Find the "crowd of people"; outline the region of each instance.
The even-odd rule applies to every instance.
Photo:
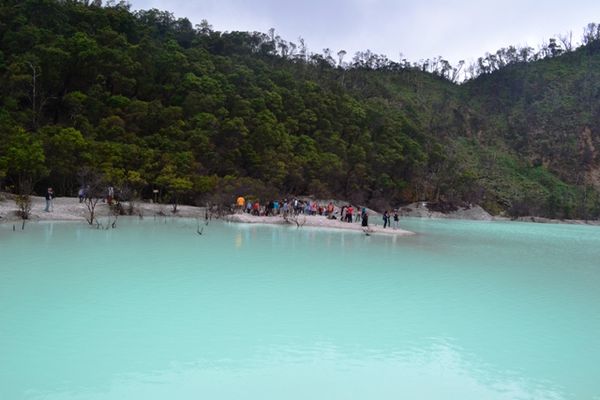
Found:
[[[272,200],[262,205],[258,200],[252,201],[240,196],[236,199],[235,208],[236,212],[244,212],[256,216],[281,216],[285,217],[302,215],[315,216],[317,215],[326,217],[328,219],[336,219],[348,223],[360,223],[364,227],[368,227],[369,221],[369,211],[364,207],[356,207],[351,204],[346,204],[339,207],[330,202],[326,205],[315,201],[303,200],[298,198],[279,200]],[[398,210],[385,210],[382,215],[383,221],[383,228],[389,228],[397,229],[399,226],[399,217]],[[115,190],[112,186],[108,186],[103,196],[102,201],[110,205],[117,202]],[[55,195],[52,188],[48,188],[46,195],[46,207],[44,211],[49,212],[53,211],[53,202]],[[79,188],[78,195],[80,204],[91,196],[89,186]]]
[[[102,201],[109,205],[111,205],[115,202],[119,202],[117,200],[115,189],[113,186],[108,186],[102,196]],[[82,187],[78,190],[78,194],[79,202],[82,203],[87,199],[91,199],[92,196],[89,184],[88,186]]]
[[[324,216],[329,219],[337,219],[344,222],[351,223],[361,223],[362,226],[367,227],[369,222],[369,213],[365,207],[356,207],[351,204],[344,205],[340,207],[336,206],[331,202],[325,205],[316,201],[311,201],[294,198],[281,200],[272,200],[262,204],[257,200],[253,201],[247,200],[241,195],[236,200],[235,208],[237,212],[244,212],[256,216],[276,216],[280,215],[284,217],[290,216],[307,215],[315,216],[316,215]],[[399,223],[399,217],[398,210],[389,211],[387,209],[383,214],[383,228],[391,227],[397,230]]]
[[[52,212],[54,209],[54,199],[56,196],[54,191],[50,186],[45,194],[46,206],[44,210],[46,212]],[[110,205],[112,205],[115,201],[115,191],[113,187],[109,186],[106,191],[106,195],[104,196],[102,200]],[[89,185],[85,187],[81,186],[78,192],[79,203],[81,203],[85,200],[90,198],[90,189]]]

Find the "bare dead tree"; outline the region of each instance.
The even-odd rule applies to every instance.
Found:
[[[15,196],[15,202],[19,210],[18,215],[24,220],[29,219],[32,207],[32,203],[31,199],[30,194],[32,190],[32,182],[26,181],[20,185],[19,189],[19,193]]]
[[[78,173],[84,185],[84,201],[87,211],[85,218],[89,225],[94,225],[95,222],[98,229],[99,227],[99,221],[97,221],[96,208],[100,201],[104,198],[105,188],[106,187],[105,180],[102,174],[96,172],[86,168],[82,170]]]
[[[564,35],[560,34],[558,36],[559,39],[562,44],[565,51],[570,52],[573,50],[572,35],[572,31],[569,31],[569,33]]]
[[[57,98],[53,96],[47,97],[40,93],[39,86],[38,82],[42,74],[41,67],[32,63],[33,62],[27,62],[27,64],[31,70],[31,74],[32,78],[31,83],[31,93],[30,98],[32,110],[32,127],[37,128],[38,124],[39,116],[42,110],[46,105],[49,100],[56,100]]]
[[[120,215],[130,215],[128,216],[138,215],[142,220],[143,216],[142,210],[137,207],[138,202],[139,198],[138,190],[135,189],[130,185],[126,183],[120,188],[117,205],[119,206],[118,210],[120,213]],[[125,207],[123,202],[127,203]]]
[[[300,228],[306,224],[306,216],[303,215],[300,219],[300,215],[288,214],[284,214],[283,217],[284,221],[289,224],[295,224],[297,228]]]
[[[95,197],[89,196],[84,199],[84,204],[85,204],[88,211],[88,213],[86,216],[86,220],[88,224],[93,225],[95,220],[96,220],[96,207],[100,199],[99,197]]]
[[[36,107],[37,101],[37,81],[41,73],[40,67],[29,62],[26,64],[28,64],[32,72],[32,85],[31,83],[32,89],[31,99],[32,111],[32,126],[35,128],[37,125],[37,111]]]

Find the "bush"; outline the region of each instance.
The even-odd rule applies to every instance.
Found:
[[[32,204],[31,199],[29,195],[17,195],[15,199],[16,204],[19,209],[18,214],[22,219],[29,219],[30,214],[32,206]]]

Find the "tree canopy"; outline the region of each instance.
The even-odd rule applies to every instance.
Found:
[[[297,44],[283,40],[274,32],[217,32],[205,21],[194,27],[189,20],[155,9],[132,12],[124,2],[107,3],[70,0],[11,0],[0,2],[0,83],[4,89],[0,94],[0,183],[20,189],[30,185],[39,192],[45,185],[55,186],[60,194],[74,195],[87,171],[94,170],[114,186],[132,185],[150,198],[153,188],[178,202],[200,202],[226,187],[258,196],[297,194],[340,197],[381,207],[421,200],[480,203],[493,212],[505,211],[564,217],[597,217],[600,213],[597,127],[600,121],[600,31],[590,23],[579,48],[554,39],[538,52],[510,47],[479,60],[478,66],[452,65],[440,57],[418,63],[394,62],[368,51],[358,53],[349,61],[344,61],[347,52],[325,49],[323,54],[309,54],[303,39]],[[462,84],[455,83],[466,69],[472,72]]]

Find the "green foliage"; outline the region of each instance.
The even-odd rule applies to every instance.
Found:
[[[174,164],[167,164],[156,179],[156,184],[165,188],[171,196],[171,202],[173,205],[173,213],[177,212],[177,206],[181,197],[191,191],[193,187],[193,183],[190,177],[179,175],[177,168]]]
[[[18,128],[9,133],[2,153],[0,153],[0,166],[4,165],[6,169],[6,174],[14,178],[18,193],[23,194],[29,194],[35,182],[46,175],[49,172],[45,166],[45,157],[42,142],[31,134],[26,132],[22,128]]]
[[[357,53],[351,65],[337,66],[331,55],[309,55],[303,42],[299,46],[262,33],[216,32],[205,22],[195,30],[187,19],[177,19],[168,12],[153,10],[131,12],[123,2],[101,7],[78,1],[28,0],[18,7],[0,6],[0,83],[4,89],[0,95],[0,180],[23,188],[44,179],[62,194],[74,194],[87,170],[100,171],[107,183],[143,194],[145,187],[159,187],[174,203],[211,200],[227,203],[226,197],[242,194],[266,200],[265,196],[310,194],[346,198],[365,204],[394,204],[422,200],[481,203],[494,212],[523,209],[514,205],[526,204],[530,213],[560,217],[585,217],[598,214],[598,154],[600,146],[595,130],[582,136],[582,129],[600,126],[600,52],[596,51],[597,38],[591,35],[587,46],[566,54],[554,45],[546,59],[530,63],[517,63],[519,52],[512,47],[496,54],[511,60],[502,68],[483,60],[480,77],[458,87],[447,79],[458,72],[440,57],[427,66],[394,63],[370,52]]]

